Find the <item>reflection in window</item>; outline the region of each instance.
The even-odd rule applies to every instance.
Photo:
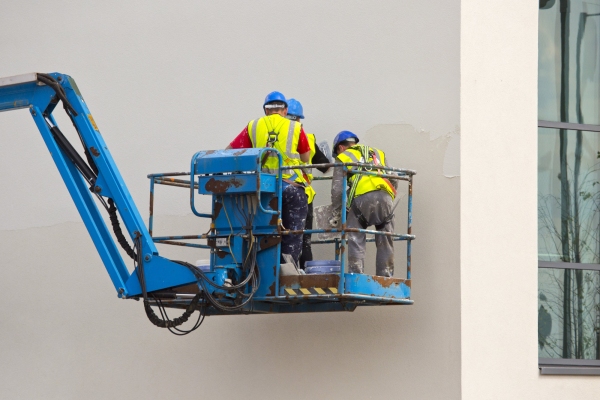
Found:
[[[538,292],[538,353],[540,358],[595,359],[600,359],[600,320],[599,299],[600,271],[544,268],[540,268],[538,274],[539,287]]]
[[[600,124],[600,64],[599,60],[600,14],[600,0],[540,0],[539,25],[538,119],[542,120],[589,124]]]
[[[574,263],[600,263],[600,151],[600,133],[594,132],[539,128],[538,145],[538,260]]]

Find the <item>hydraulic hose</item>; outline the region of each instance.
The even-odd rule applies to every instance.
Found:
[[[147,298],[144,298],[144,308],[147,316],[150,321],[155,325],[162,328],[173,328],[179,326],[188,321],[189,317],[193,314],[201,298],[202,294],[198,292],[194,297],[186,309],[186,311],[179,317],[172,320],[168,319],[163,319],[159,318],[151,307]]]
[[[127,240],[122,231],[119,220],[118,221],[117,209],[112,198],[108,198],[108,209],[109,217],[113,230],[118,242],[121,246],[128,256],[134,260],[138,257],[135,252],[129,244]]]

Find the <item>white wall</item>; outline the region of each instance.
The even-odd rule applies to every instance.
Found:
[[[463,399],[597,399],[598,377],[539,376],[537,346],[537,80],[538,3],[512,0],[507,2],[486,2],[463,0],[461,12],[461,253],[461,386]]]
[[[537,3],[514,1],[499,3],[463,1],[461,15],[461,235],[462,387],[463,399],[496,398],[500,399],[539,398],[535,382],[537,375],[537,225],[536,211],[537,119]]]
[[[187,171],[190,157],[198,149],[222,148],[250,120],[260,115],[263,96],[274,89],[301,100],[305,108],[305,126],[320,139],[331,140],[338,130],[351,129],[385,151],[396,166],[418,169],[415,190],[413,281],[415,306],[361,309],[353,313],[219,317],[207,319],[198,332],[179,339],[147,322],[140,303],[118,299],[27,111],[0,113],[0,169],[4,177],[0,200],[0,303],[5,305],[0,326],[0,386],[6,398],[182,397],[304,398],[321,394],[335,398],[375,398],[455,399],[460,397],[459,185],[456,175],[459,114],[459,2],[406,1],[343,1],[97,2],[91,6],[72,1],[4,3],[0,15],[0,77],[35,71],[60,71],[74,76],[144,217],[147,209],[148,172]],[[157,200],[157,217],[165,233],[197,233],[202,227],[187,208],[186,195],[164,187]],[[181,249],[167,249],[163,254],[179,256]],[[196,254],[181,253],[193,260]]]

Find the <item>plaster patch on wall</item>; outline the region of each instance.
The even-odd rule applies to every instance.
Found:
[[[367,131],[365,143],[378,148],[386,152],[386,156],[390,159],[391,165],[395,167],[423,170],[426,164],[425,170],[435,173],[437,172],[448,178],[460,177],[460,130],[458,126],[451,132],[444,135],[433,137],[429,132],[422,129],[418,130],[410,124],[395,124],[377,125]],[[431,170],[432,165],[437,166]],[[402,156],[398,160],[398,155]]]
[[[444,158],[443,171],[444,176],[451,178],[460,176],[460,129],[458,125],[454,131],[446,135],[449,139],[446,149]]]

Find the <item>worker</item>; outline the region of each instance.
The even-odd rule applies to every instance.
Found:
[[[308,139],[300,123],[285,118],[288,110],[287,101],[282,93],[275,91],[266,96],[263,106],[265,116],[249,122],[239,135],[229,144],[228,149],[273,147],[281,153],[284,165],[289,166],[300,165],[309,161],[310,157],[310,148]],[[305,225],[309,196],[312,200],[313,193],[306,175],[301,169],[283,170],[282,175],[283,182],[281,220],[284,229],[297,230],[303,230]],[[281,248],[281,262],[286,262],[285,254],[289,254],[297,265],[300,256],[302,244],[302,234],[282,235]],[[279,162],[277,156],[267,155],[263,161],[263,168],[277,174]]]
[[[310,155],[309,164],[325,164],[330,163],[330,161],[316,144],[316,139],[314,134],[310,133],[306,133],[310,148]],[[303,234],[302,251],[299,261],[301,270],[305,268],[305,262],[313,260],[311,241],[311,234]],[[292,98],[293,99],[288,99],[288,105],[287,118],[294,121],[300,122],[301,119],[304,119],[302,104],[297,100]],[[314,210],[313,209],[313,199],[309,199],[308,210],[306,220],[305,229],[313,229]],[[325,173],[329,170],[329,167],[316,167],[320,172]],[[309,181],[312,182],[313,176],[311,170],[306,170]]]
[[[345,175],[342,168],[334,168],[331,193],[333,216],[329,223],[334,227],[339,227],[342,206],[347,207],[347,228],[354,228],[365,229],[369,226],[374,225],[376,230],[382,232],[393,232],[394,228],[393,209],[392,204],[396,194],[397,182],[380,177],[358,174],[348,174],[348,187],[347,204],[341,204],[343,181]],[[386,166],[385,155],[383,151],[364,145],[359,145],[359,137],[350,131],[341,131],[336,136],[333,143],[333,151],[336,162],[347,163],[363,163],[373,165],[371,172],[384,172],[376,169],[377,166]],[[384,235],[375,235],[375,241],[377,249],[376,262],[376,276],[393,277],[394,262],[393,237]],[[366,244],[366,234],[359,232],[348,232],[348,271],[352,273],[363,273]],[[348,167],[352,169],[362,169],[359,167]]]

